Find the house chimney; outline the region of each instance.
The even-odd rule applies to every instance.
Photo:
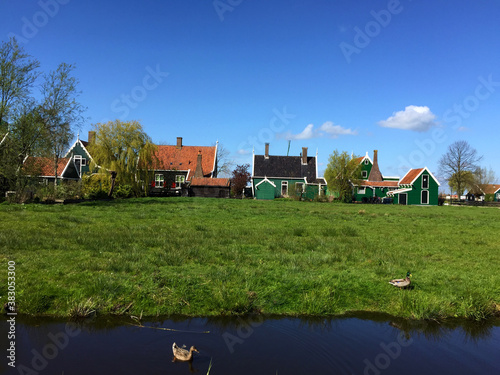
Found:
[[[302,164],[305,165],[307,164],[307,147],[302,147]]]
[[[182,137],[177,137],[177,143],[176,147],[179,149],[182,149]]]
[[[89,131],[88,134],[88,144],[93,144],[95,141],[96,132],[94,131]]]
[[[265,158],[268,159],[269,157],[269,143],[265,143]]]
[[[202,157],[201,150],[199,150],[197,157],[196,170],[195,168],[194,178],[202,178],[203,176],[202,161]]]
[[[375,181],[379,182],[384,180],[378,166],[378,150],[374,150],[374,152],[373,165],[368,178],[368,181]]]

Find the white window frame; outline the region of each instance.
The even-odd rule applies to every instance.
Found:
[[[367,178],[368,176],[368,172],[365,170],[363,170],[362,173],[362,178]]]
[[[358,187],[358,194],[366,194],[366,188],[364,187]]]
[[[288,181],[282,181],[281,184],[281,195],[284,196],[288,196]],[[283,193],[283,187],[286,186],[286,191],[284,195]]]
[[[422,189],[429,189],[429,175],[423,174],[422,177]],[[427,177],[427,186],[424,186],[424,179],[425,181],[424,177]]]
[[[155,187],[158,188],[163,188],[165,183],[164,176],[163,174],[155,174]]]
[[[176,175],[175,178],[175,187],[177,188],[181,188],[181,184],[185,183],[185,175]]]
[[[429,204],[429,191],[427,190],[422,190],[421,193],[421,204]],[[427,202],[426,203],[422,202],[424,201],[423,197],[424,199],[424,193],[426,194],[426,198]]]
[[[369,159],[365,159],[364,162],[365,165],[369,165]]]
[[[305,192],[305,184],[302,182],[299,182],[295,183],[295,188],[298,192],[298,187],[301,186],[301,189],[300,190],[302,193]]]

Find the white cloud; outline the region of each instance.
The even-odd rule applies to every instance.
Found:
[[[324,132],[325,133],[332,138],[338,138],[338,136],[343,135],[358,135],[357,131],[354,131],[349,128],[343,128],[342,126],[338,125],[334,125],[333,122],[325,122],[319,129],[320,132]]]
[[[240,155],[248,155],[252,152],[248,149],[240,149],[236,152]]]
[[[306,127],[302,132],[296,135],[292,135],[293,138],[291,138],[297,140],[304,139],[310,139],[315,137],[314,130],[313,132],[314,125],[312,124],[310,124],[306,126]]]
[[[334,125],[333,122],[325,122],[325,123],[318,128],[319,129],[314,129],[314,125],[310,124],[305,127],[303,131],[297,134],[293,134],[289,132],[281,135],[280,138],[288,139],[293,140],[299,140],[317,138],[326,137],[333,138],[337,138],[341,135],[358,135],[357,131],[353,131],[352,129],[343,128],[342,126],[338,125]]]
[[[436,116],[430,111],[429,107],[425,106],[415,106],[411,105],[406,107],[404,111],[400,111],[395,113],[386,120],[379,121],[379,125],[383,127],[393,128],[423,132],[428,130],[432,127],[437,125],[435,121]]]

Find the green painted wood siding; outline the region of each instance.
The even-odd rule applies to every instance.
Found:
[[[413,184],[412,190],[408,194],[408,198],[407,205],[422,205],[422,191],[426,190],[429,192],[427,205],[438,205],[438,184],[427,171],[424,171],[417,179]],[[427,175],[429,180],[429,189],[422,189],[422,180],[424,175]]]
[[[74,148],[73,148],[68,156],[72,158],[76,155],[78,155],[85,159],[85,165],[81,167],[81,173],[82,175],[89,172],[90,171],[89,167],[90,161],[90,159],[88,155],[78,142],[77,142]]]
[[[361,169],[360,174],[361,172],[360,178],[366,180],[370,174],[373,165],[368,159],[364,159],[366,160],[362,162],[361,163]],[[363,171],[366,171],[366,177],[363,177]],[[365,162],[366,161],[368,161],[368,164],[365,164]]]
[[[354,194],[356,201],[362,201],[363,198],[370,198],[374,197],[374,193],[373,192],[375,188],[375,196],[381,198],[383,198],[387,196],[387,192],[390,191],[386,188],[382,188],[384,189],[377,187],[366,187],[365,189],[365,193],[363,194],[358,193],[359,189],[359,187],[354,187]]]
[[[293,187],[297,183],[304,183],[303,179],[298,180],[296,179],[284,179],[268,178],[268,180],[273,182],[277,186],[275,187],[266,181],[257,186],[260,182],[264,180],[263,178],[253,178],[254,194],[256,199],[272,199],[276,198],[281,197],[282,182],[286,181],[288,186],[289,193]],[[305,190],[304,199],[314,199],[318,194],[318,185],[305,185]],[[322,194],[326,194],[326,185],[322,185]]]
[[[255,197],[256,199],[260,199],[271,200],[275,198],[276,194],[275,188],[269,182],[265,181],[258,186],[255,186],[260,183],[263,179],[255,179],[254,182],[254,191]]]

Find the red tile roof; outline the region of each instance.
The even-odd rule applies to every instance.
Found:
[[[189,177],[193,175],[196,169],[198,153],[201,152],[202,158],[202,168],[204,176],[210,176],[214,168],[216,153],[216,146],[183,146],[179,149],[177,146],[165,145],[159,145],[157,148],[156,157],[158,158],[158,162],[153,164],[153,168],[156,170],[191,170]]]
[[[399,183],[400,185],[411,184],[412,184],[415,179],[421,174],[424,169],[425,168],[420,168],[418,169],[411,169],[403,178]]]
[[[484,184],[486,185],[481,185],[481,187],[484,193],[487,194],[495,194],[500,188],[500,184]]]
[[[54,159],[47,157],[28,157],[24,164],[24,168],[26,172],[31,175],[37,175],[45,177],[55,177],[54,163]],[[57,172],[59,178],[70,160],[70,158],[60,158],[58,161],[58,167]]]
[[[398,187],[398,181],[372,181],[362,180],[360,184],[360,186],[383,187]]]
[[[193,178],[191,182],[191,186],[215,186],[226,187],[230,186],[230,179],[228,178]]]

